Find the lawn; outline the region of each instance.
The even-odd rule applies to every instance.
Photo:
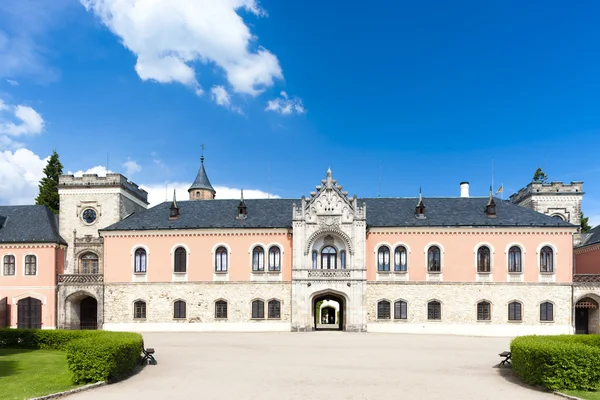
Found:
[[[74,385],[71,381],[71,374],[68,368],[65,352],[52,350],[0,349],[0,400],[21,400],[71,389],[81,385]]]
[[[600,400],[600,392],[598,391],[587,391],[567,390],[561,390],[561,392],[572,396],[578,397],[582,399],[589,400]]]

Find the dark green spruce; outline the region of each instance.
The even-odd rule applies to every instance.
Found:
[[[59,211],[59,200],[58,187],[59,177],[62,173],[62,169],[63,167],[59,159],[59,156],[54,149],[53,152],[49,159],[47,164],[43,171],[45,176],[41,180],[39,184],[39,194],[35,200],[37,205],[47,205],[56,215]]]

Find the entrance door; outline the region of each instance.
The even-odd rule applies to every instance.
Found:
[[[313,304],[314,330],[344,330],[344,319],[345,301],[343,297],[332,293],[328,293],[323,295],[318,296],[313,299]],[[320,308],[322,303],[327,300],[337,302],[339,309],[339,318],[336,318],[338,311],[333,307],[326,307]]]
[[[8,313],[8,302],[6,297],[2,299],[0,299],[0,328],[4,328],[8,327],[10,323]]]
[[[588,324],[589,308],[576,308],[575,313],[575,334],[589,334],[588,328]]]
[[[18,307],[18,313],[17,317],[18,321],[17,327],[21,329],[41,329],[42,324],[41,317],[41,312],[42,304],[40,300],[31,297],[27,297],[18,301],[17,305]]]
[[[97,329],[97,302],[95,298],[90,297],[86,297],[81,300],[80,307],[80,329],[89,329],[93,330]]]

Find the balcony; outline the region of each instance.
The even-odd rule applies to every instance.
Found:
[[[103,274],[58,274],[58,280],[59,284],[68,284],[73,283],[80,284],[84,284],[103,283]]]
[[[338,281],[361,280],[366,280],[366,271],[362,269],[293,269],[293,279],[300,280],[317,280]]]
[[[574,275],[573,278],[573,282],[576,283],[600,283],[600,274],[582,274],[580,275]]]

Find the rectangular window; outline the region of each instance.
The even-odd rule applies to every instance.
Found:
[[[259,300],[257,301],[253,301],[252,304],[252,318],[255,319],[263,319],[264,317],[264,302]]]
[[[491,303],[485,302],[481,302],[477,304],[477,320],[480,321],[488,321],[491,319],[490,304]]]
[[[218,319],[226,319],[227,317],[227,303],[224,301],[219,301],[215,303],[215,318]]]
[[[548,302],[547,302],[540,304],[540,320],[543,321],[548,322],[552,322],[553,320],[553,304]]]
[[[394,303],[394,319],[407,319],[407,303],[403,301],[398,301]]]
[[[428,320],[441,320],[441,304],[438,302],[430,302],[428,305]]]
[[[509,321],[521,321],[522,319],[522,307],[520,303],[514,302],[509,304],[508,309],[508,317]]]
[[[145,319],[146,317],[146,303],[141,301],[139,301],[135,303],[134,308],[134,318],[137,319]]]
[[[268,318],[271,319],[280,319],[280,302],[275,300],[268,302]]]

